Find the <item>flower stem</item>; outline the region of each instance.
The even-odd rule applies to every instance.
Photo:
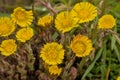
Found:
[[[100,15],[101,17],[104,13],[106,8],[106,4],[107,0],[101,0],[99,4],[100,9],[101,9]]]
[[[83,67],[84,67],[85,62],[86,62],[87,57],[83,57],[79,65],[78,66],[78,71],[81,72]]]
[[[31,46],[31,44],[30,43],[26,43],[25,45],[26,47],[27,53],[28,51],[27,56],[28,60],[27,65],[30,71],[34,70],[34,66],[33,66],[35,59],[32,52],[33,52]]]
[[[61,44],[64,44],[65,38],[65,37],[64,33],[61,33]]]
[[[65,67],[63,72],[62,77],[63,80],[67,80],[68,72],[70,69],[75,60],[75,56],[76,57],[74,54],[68,63]]]
[[[37,0],[35,1],[44,6],[54,14],[57,14],[57,12],[51,7],[50,3],[46,2],[44,2],[41,0]]]

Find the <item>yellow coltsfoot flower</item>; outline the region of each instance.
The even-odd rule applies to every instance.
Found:
[[[62,45],[55,42],[51,42],[53,43],[49,43],[45,44],[43,48],[41,49],[40,54],[41,52],[40,57],[44,60],[42,61],[46,61],[44,62],[50,65],[54,65],[62,63],[62,61],[64,58],[64,50]]]
[[[116,80],[120,80],[120,76],[118,76]]]
[[[44,16],[40,18],[39,17],[38,24],[38,25],[44,27],[45,28],[50,27],[53,23],[53,16],[47,15],[45,16]]]
[[[79,2],[81,3],[77,3],[73,8],[71,11],[71,16],[75,18],[77,21],[78,19],[80,24],[81,23],[92,21],[97,15],[97,8],[95,6],[88,2]]]
[[[9,36],[15,29],[15,25],[11,20],[9,17],[1,17],[0,20],[0,36]]]
[[[73,19],[75,18],[72,18],[70,12],[66,11],[59,13],[56,18],[55,21],[55,26],[57,29],[58,30],[63,33],[67,32],[74,28],[75,27],[79,26],[78,25],[77,22],[79,22]]]
[[[98,29],[108,29],[112,28],[116,25],[116,21],[114,17],[112,15],[108,14],[104,15],[98,20]]]
[[[57,65],[53,65],[49,67],[49,71],[51,75],[58,75],[59,76],[62,70],[62,68],[58,68],[58,66]]]
[[[77,57],[84,57],[89,55],[93,48],[92,47],[92,43],[90,39],[89,40],[87,36],[80,35],[78,35],[74,37],[72,43],[71,41],[70,47]]]
[[[32,10],[28,11],[27,11],[21,7],[16,7],[18,8],[15,8],[13,13],[11,15],[13,21],[21,27],[26,27],[30,25],[31,25],[32,22],[34,17],[33,18],[33,14]]]
[[[2,55],[7,56],[12,55],[10,54],[14,54],[14,53],[17,49],[17,44],[16,46],[15,40],[11,39],[6,40],[2,41],[1,45],[0,46],[0,50]]]
[[[18,40],[22,42],[26,42],[26,41],[31,39],[33,37],[34,33],[32,28],[28,27],[24,28],[23,28],[19,30],[16,34],[17,41]]]

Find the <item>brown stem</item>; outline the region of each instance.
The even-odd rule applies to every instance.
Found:
[[[37,0],[35,1],[39,3],[39,4],[44,6],[54,14],[57,14],[57,12],[53,9],[49,3],[41,1],[42,0]]]
[[[84,26],[84,30],[87,35],[88,32],[88,28],[87,24],[82,25]]]
[[[110,66],[108,66],[106,77],[106,80],[108,80],[109,75],[110,71]]]
[[[34,23],[32,23],[36,26],[37,25],[38,17],[35,11],[35,2],[33,2],[32,5],[32,9],[33,15],[35,19]]]
[[[81,74],[82,74],[82,70],[86,62],[87,57],[83,57],[79,65],[78,64],[78,69],[80,73]]]
[[[109,34],[110,33],[115,37],[119,44],[120,46],[120,39],[117,33],[111,30],[108,30]]]
[[[74,62],[76,57],[77,56],[73,55],[68,63],[67,65],[66,63],[66,65],[63,72],[62,77],[63,80],[67,80],[66,77],[67,79],[69,69],[70,69]]]
[[[64,35],[65,37],[64,33],[61,33],[61,44],[64,44],[65,39]]]
[[[101,9],[100,15],[101,17],[104,13],[106,8],[106,4],[107,0],[101,0],[99,4],[100,9]]]

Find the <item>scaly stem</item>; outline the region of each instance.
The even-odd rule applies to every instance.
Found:
[[[116,39],[120,46],[120,39],[117,33],[111,30],[108,30],[108,32],[112,34]]]
[[[41,0],[37,0],[35,1],[39,3],[39,4],[44,6],[54,14],[57,14],[57,12],[52,8],[50,3],[44,2]]]
[[[62,77],[63,80],[67,80],[66,77],[67,79],[69,69],[70,69],[75,60],[75,57],[77,56],[73,55],[68,63],[65,67],[63,72]]]
[[[86,62],[87,57],[83,57],[79,65],[78,64],[78,68],[79,72],[81,72],[84,66],[84,65]]]
[[[101,17],[104,13],[106,8],[106,4],[107,0],[100,0],[100,2],[99,6],[101,10],[100,15]]]
[[[65,37],[64,33],[61,33],[61,44],[64,44],[65,38]]]

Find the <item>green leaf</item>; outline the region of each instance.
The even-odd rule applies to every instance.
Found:
[[[53,41],[54,40],[60,35],[56,32],[55,31],[53,35],[52,36]]]
[[[106,70],[107,72],[106,67],[106,55],[107,51],[106,44],[107,40],[106,39],[105,43],[102,55],[102,60],[101,71],[102,75],[101,73],[101,79],[104,80],[105,80],[106,74]]]
[[[0,17],[7,16],[5,17],[10,17],[10,15],[6,13],[0,13]]]

